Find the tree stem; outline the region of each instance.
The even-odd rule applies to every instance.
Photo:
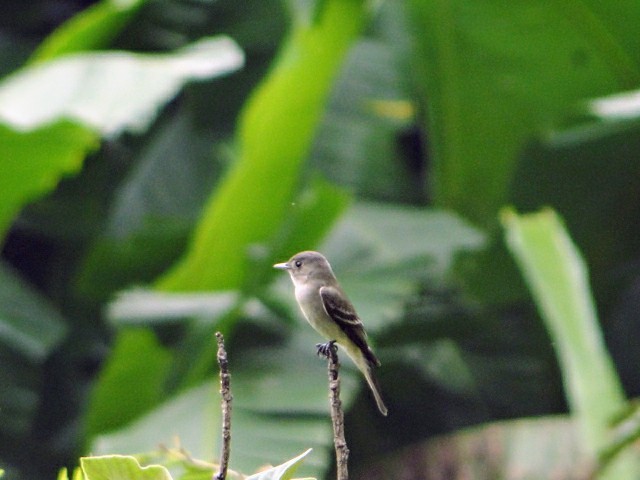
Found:
[[[348,462],[349,450],[345,439],[344,430],[344,415],[340,398],[340,386],[339,371],[340,365],[335,344],[331,344],[329,350],[327,357],[328,361],[329,393],[336,457],[337,473],[337,480],[348,480]]]
[[[216,338],[218,346],[217,358],[220,370],[220,384],[222,415],[222,442],[219,472],[213,476],[213,480],[226,480],[230,453],[231,433],[231,422],[232,398],[230,387],[230,376],[228,368],[228,363],[227,354],[225,349],[223,336],[220,332],[216,332]]]

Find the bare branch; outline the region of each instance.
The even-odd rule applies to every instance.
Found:
[[[214,475],[213,480],[226,480],[230,453],[231,431],[231,421],[232,399],[230,388],[230,378],[227,355],[224,345],[224,340],[223,336],[220,332],[216,332],[216,338],[218,346],[217,358],[220,370],[220,389],[222,400],[222,442],[220,464],[220,468],[218,473]]]
[[[338,359],[336,343],[331,342],[328,346],[326,354],[328,361],[329,391],[331,414],[333,428],[337,470],[337,480],[348,480],[348,462],[349,450],[346,441],[344,431],[344,415],[340,398],[340,383],[339,372],[340,364]]]

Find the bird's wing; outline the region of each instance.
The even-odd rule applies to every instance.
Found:
[[[326,312],[338,325],[346,335],[362,352],[369,362],[375,365],[381,364],[369,347],[367,341],[367,336],[362,323],[357,314],[354,307],[336,287],[330,286],[324,286],[318,289]]]

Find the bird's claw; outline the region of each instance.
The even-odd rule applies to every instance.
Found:
[[[325,343],[320,343],[316,344],[317,352],[318,356],[323,356],[327,358],[331,356],[332,351],[334,351],[335,353],[336,348],[335,344],[337,340],[333,340]]]

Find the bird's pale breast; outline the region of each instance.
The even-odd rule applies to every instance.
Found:
[[[318,288],[304,286],[300,286],[295,289],[296,298],[303,314],[311,326],[324,337],[329,340],[335,340],[342,345],[346,341],[346,336],[342,330],[328,315],[324,307]]]

